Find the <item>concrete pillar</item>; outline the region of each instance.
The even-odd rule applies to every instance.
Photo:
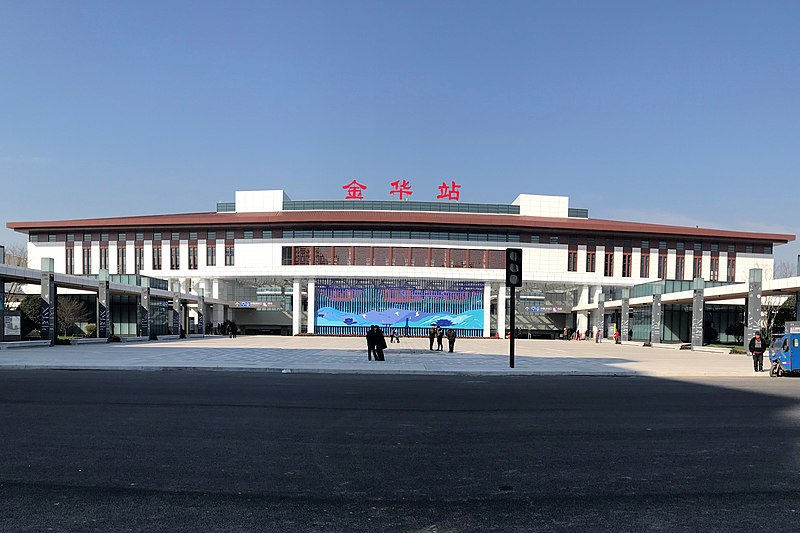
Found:
[[[58,333],[57,326],[57,299],[56,288],[54,280],[54,260],[51,258],[41,258],[41,339],[50,341],[50,345],[53,346]]]
[[[761,301],[762,283],[762,269],[750,269],[749,274],[749,279],[748,294],[746,302],[747,312],[747,318],[744,338],[743,343],[746,350],[750,340],[754,335],[755,331],[759,330],[762,311]]]
[[[293,327],[292,334],[296,335],[300,334],[301,330],[302,304],[302,300],[300,280],[294,280],[293,283],[292,304],[293,314]]]
[[[173,294],[172,319],[172,334],[179,335],[183,326],[183,318],[182,316],[183,312],[181,299],[179,291]]]
[[[213,322],[215,327],[219,326],[225,319],[225,306],[221,303],[215,303],[213,306]]]
[[[795,320],[796,320],[800,321],[800,292],[797,292],[795,296],[796,296],[796,311]],[[798,255],[797,264],[797,273],[796,271],[797,276],[800,276],[800,255]]]
[[[498,291],[497,306],[497,333],[500,339],[505,339],[506,321],[506,294],[507,288],[505,284],[501,284]]]
[[[659,284],[654,287],[654,291],[651,312],[651,344],[661,344],[662,313],[662,306],[661,301],[663,289],[663,286]]]
[[[691,342],[692,348],[703,346],[704,304],[704,280],[699,277],[694,279],[693,284],[693,303],[691,329]]]
[[[315,330],[315,319],[316,315],[315,300],[315,280],[309,279],[307,285],[308,310],[307,317],[307,333],[314,334]]]
[[[576,329],[584,335],[589,328],[589,311],[579,311],[577,314],[577,320]],[[587,305],[589,302],[589,287],[585,285],[580,288],[578,301],[578,305]]]
[[[605,296],[601,291],[597,296],[597,309],[595,317],[595,333],[599,330],[601,338],[605,338],[604,325],[605,313],[604,306],[604,302]]]
[[[198,295],[197,314],[197,333],[203,336],[205,335],[205,303],[204,299],[205,289],[203,288],[198,288],[197,291]]]
[[[142,281],[145,285],[141,288],[141,293],[139,297],[138,315],[139,331],[139,336],[146,337],[150,337],[151,327],[150,302],[150,287],[146,285],[147,280],[143,277]]]
[[[629,318],[630,310],[629,304],[630,296],[630,288],[622,288],[622,302],[620,322],[620,339],[623,341],[629,341],[630,322]]]
[[[491,318],[490,314],[491,310],[491,285],[488,281],[484,284],[483,303],[483,338],[489,338],[490,336]]]
[[[96,332],[97,338],[109,338],[111,331],[110,323],[111,309],[111,300],[109,288],[109,276],[107,268],[99,271],[99,281],[96,310],[97,323],[96,328]]]
[[[4,341],[5,321],[4,323],[5,300],[5,280],[0,276],[0,342]],[[4,246],[0,245],[0,265],[5,264],[5,250]]]

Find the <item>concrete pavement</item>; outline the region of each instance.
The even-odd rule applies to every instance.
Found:
[[[457,339],[455,353],[429,351],[427,338],[404,338],[400,344],[389,344],[385,362],[367,361],[365,339],[349,337],[302,337],[241,336],[235,339],[216,337],[158,342],[95,344],[79,346],[61,346],[0,351],[0,368],[136,370],[191,369],[323,373],[508,375],[600,375],[674,377],[725,376],[754,376],[749,356],[671,349],[657,349],[634,344],[615,345],[611,342],[540,340],[517,340],[515,369],[509,368],[508,341],[496,339]],[[768,377],[766,372],[755,376]]]

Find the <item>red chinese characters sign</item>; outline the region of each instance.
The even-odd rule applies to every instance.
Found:
[[[441,193],[435,198],[440,199],[445,199],[451,201],[458,201],[460,197],[459,189],[462,187],[454,181],[451,181],[451,185],[448,186],[444,181],[438,188]]]
[[[390,195],[398,194],[398,200],[403,200],[403,195],[411,196],[413,193],[411,189],[411,183],[404,179],[402,180],[397,180],[389,184],[394,188],[390,191]]]
[[[363,199],[363,192],[367,187],[359,183],[355,179],[352,182],[346,185],[342,186],[342,188],[347,190],[347,195],[345,199]]]

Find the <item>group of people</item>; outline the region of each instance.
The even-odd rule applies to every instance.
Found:
[[[384,350],[388,347],[382,330],[376,325],[371,325],[366,335],[366,338],[368,350],[368,360],[373,360],[373,356],[375,361],[385,361]],[[394,331],[392,335],[394,338]]]
[[[227,320],[217,326],[217,330],[218,334],[223,335],[227,335],[231,338],[236,338],[239,330],[235,322]]]
[[[453,354],[456,337],[455,329],[451,328],[448,328],[446,333],[442,327],[432,324],[429,332],[430,350],[434,351],[434,341],[436,341],[437,345],[436,351],[443,351],[443,339],[445,336],[448,340],[449,352]]]
[[[368,351],[368,360],[385,361],[385,356],[384,351],[387,347],[387,343],[383,331],[376,325],[371,325],[366,334],[366,339]],[[437,341],[437,351],[443,351],[443,339],[446,337],[448,341],[449,352],[453,353],[457,335],[455,329],[449,328],[445,331],[442,327],[432,324],[429,334],[430,346],[430,350],[434,351],[434,341]],[[391,343],[395,342],[400,343],[400,336],[397,329],[393,329],[390,334]]]

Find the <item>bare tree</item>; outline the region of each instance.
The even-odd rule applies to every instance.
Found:
[[[770,296],[762,296],[762,313],[760,321],[761,330],[770,336],[777,317],[781,308],[785,303],[788,297],[784,295],[774,295]],[[764,268],[764,281],[768,281],[772,279],[779,279],[796,276],[795,268],[789,261],[779,261],[774,263],[771,276],[768,269]]]
[[[10,266],[27,267],[28,263],[27,246],[23,244],[13,244],[5,247],[5,264]],[[5,284],[5,292],[4,307],[7,311],[20,300],[24,297],[21,282],[10,282]]]
[[[71,297],[59,297],[57,304],[57,321],[59,329],[66,336],[68,332],[77,322],[85,321],[88,315],[85,303],[84,301]]]

